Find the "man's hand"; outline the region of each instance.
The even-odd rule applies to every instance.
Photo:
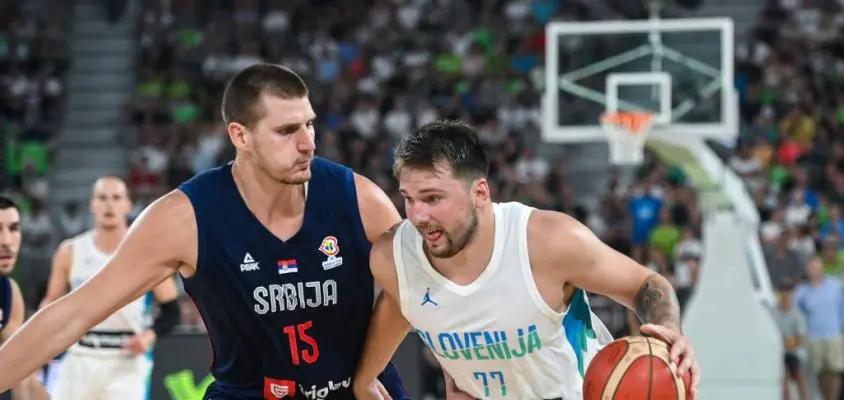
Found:
[[[150,348],[156,339],[156,334],[151,330],[146,330],[142,332],[137,334],[124,345],[124,349],[128,350],[132,355],[140,355],[146,353]]]
[[[44,387],[35,376],[31,376],[26,379],[19,385],[11,390],[12,399],[17,400],[50,400],[50,396]]]
[[[477,400],[467,393],[459,389],[456,385],[454,380],[448,373],[444,371],[445,384],[446,396],[446,400]]]
[[[367,385],[355,385],[354,388],[355,397],[359,400],[392,400],[392,399],[385,387],[377,379],[374,383]]]
[[[693,348],[685,336],[684,337],[678,328],[652,324],[646,324],[641,326],[640,330],[644,335],[654,337],[665,342],[670,345],[669,358],[671,362],[677,369],[677,373],[678,377],[683,378],[687,372],[691,374],[691,387],[687,388],[688,392],[693,395],[697,393],[700,382],[700,369]]]

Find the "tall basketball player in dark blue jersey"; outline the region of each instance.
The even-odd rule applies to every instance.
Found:
[[[20,214],[16,203],[8,197],[0,196],[0,343],[4,342],[20,328],[24,321],[25,307],[21,291],[16,282],[9,276],[15,268],[22,238],[21,231]],[[34,376],[29,374],[26,379],[14,388],[10,393],[0,389],[0,399],[31,400],[49,399],[46,391]]]
[[[273,65],[255,65],[237,74],[225,91],[222,109],[229,137],[238,152],[234,163],[200,174],[149,206],[139,217],[108,264],[83,286],[37,313],[23,329],[0,349],[0,391],[13,385],[74,342],[99,321],[178,271],[205,321],[213,348],[212,372],[216,379],[204,399],[353,399],[351,380],[364,342],[374,298],[374,286],[368,263],[370,243],[401,219],[387,195],[372,182],[344,167],[314,156],[314,116],[305,83],[291,70]],[[380,378],[382,389],[395,399],[407,398],[396,371],[390,367]]]

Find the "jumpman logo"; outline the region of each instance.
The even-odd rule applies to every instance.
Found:
[[[430,288],[426,288],[426,291],[424,297],[423,295],[423,300],[420,306],[424,306],[424,305],[429,303],[433,305],[434,306],[438,306],[438,303],[437,303],[431,299],[430,294]]]

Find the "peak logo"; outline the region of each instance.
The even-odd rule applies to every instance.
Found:
[[[308,399],[315,400],[323,400],[328,398],[329,394],[335,391],[349,388],[351,383],[351,378],[347,378],[339,382],[329,381],[325,387],[319,387],[316,385],[311,385],[309,389],[300,384],[299,388],[303,396]]]

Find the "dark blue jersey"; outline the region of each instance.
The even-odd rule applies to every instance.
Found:
[[[12,310],[13,294],[11,277],[0,275],[0,331],[1,333],[8,323]]]
[[[6,276],[0,275],[0,333],[2,333],[8,323],[10,315],[11,315],[13,298],[12,295],[12,286],[11,278]],[[0,400],[12,400],[11,393],[12,392],[9,391],[0,393]]]
[[[213,350],[212,374],[217,378],[206,394],[207,399],[353,399],[351,382],[366,336],[374,299],[374,283],[369,268],[369,246],[360,217],[353,172],[347,167],[316,157],[312,163],[303,223],[299,232],[285,242],[277,238],[250,212],[238,191],[233,178],[231,164],[207,171],[182,184],[179,189],[189,197],[195,212],[198,232],[198,257],[195,275],[184,280],[185,289],[195,302],[205,322]],[[407,398],[392,364],[381,378],[395,398]]]

